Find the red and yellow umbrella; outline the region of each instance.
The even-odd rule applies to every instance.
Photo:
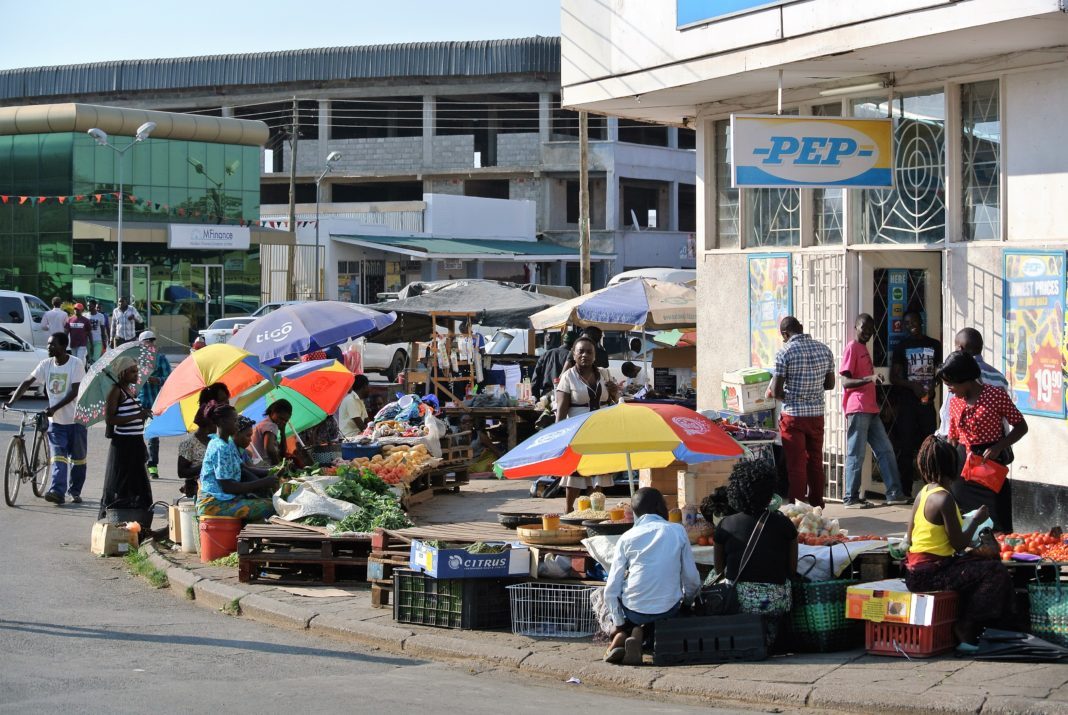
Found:
[[[743,456],[745,449],[713,422],[697,412],[677,405],[624,403],[568,418],[534,435],[495,462],[495,471],[508,479],[540,476],[595,475],[628,470],[633,487],[633,469],[666,467],[674,462],[696,463]]]

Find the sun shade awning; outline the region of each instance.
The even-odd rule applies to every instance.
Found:
[[[330,234],[333,240],[351,245],[406,255],[412,258],[433,260],[454,259],[512,261],[528,262],[533,261],[579,260],[578,250],[542,241],[520,241],[392,236],[346,235]],[[614,254],[592,254],[591,260],[611,260],[615,258]]]

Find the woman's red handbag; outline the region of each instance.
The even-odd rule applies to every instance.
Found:
[[[995,461],[984,459],[980,454],[969,453],[961,474],[962,479],[976,483],[990,490],[995,493],[999,493],[1003,487],[1008,474],[1008,467]]]

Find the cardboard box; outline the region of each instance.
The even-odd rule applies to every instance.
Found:
[[[504,552],[493,554],[473,554],[463,549],[440,549],[419,540],[412,540],[409,566],[414,570],[421,571],[435,578],[450,579],[479,578],[494,578],[516,576],[528,576],[530,569],[530,549],[515,541]]]
[[[729,473],[717,472],[705,473],[683,470],[679,470],[677,474],[677,496],[679,507],[692,506],[698,508],[703,500],[719,487],[726,485],[729,479]]]
[[[666,467],[660,468],[645,468],[638,470],[638,487],[651,487],[656,489],[666,496],[677,494],[678,470],[688,468],[684,462],[674,462]]]
[[[652,351],[652,364],[654,368],[695,368],[697,364],[696,347],[662,347]]]
[[[170,505],[168,508],[168,518],[169,540],[175,544],[182,544],[181,531],[180,511],[178,505]]]
[[[721,397],[723,409],[741,413],[745,413],[775,409],[775,399],[764,396],[768,386],[768,382],[753,384],[744,384],[732,383],[724,381],[721,386]]]
[[[937,594],[910,593],[903,579],[889,579],[852,586],[847,589],[846,608],[846,617],[877,622],[887,622],[926,626],[933,624]]]
[[[532,578],[546,578],[538,574],[539,565],[543,560],[546,554],[555,554],[563,556],[570,561],[570,569],[580,576],[584,578],[592,560],[585,552],[578,552],[570,553],[548,547],[530,546],[530,569],[528,575]]]
[[[101,556],[125,555],[138,547],[138,535],[118,525],[98,521],[93,526],[91,537],[91,553]]]

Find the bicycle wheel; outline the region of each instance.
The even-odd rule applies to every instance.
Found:
[[[23,440],[16,436],[11,439],[7,452],[4,481],[5,485],[4,495],[6,504],[10,507],[14,507],[21,482],[21,478],[25,468],[25,453]]]
[[[51,479],[50,446],[45,433],[37,432],[35,439],[35,445],[30,463],[30,468],[32,472],[32,490],[35,496],[41,498],[46,494]]]

